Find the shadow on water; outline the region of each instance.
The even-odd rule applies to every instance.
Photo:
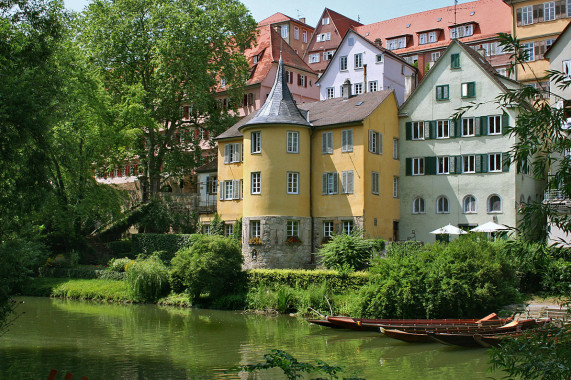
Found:
[[[285,316],[272,317],[224,311],[168,308],[151,305],[126,305],[71,301],[43,298],[24,298],[25,302],[20,309],[25,312],[7,334],[0,339],[0,379],[34,379],[46,377],[52,368],[95,379],[240,379],[240,374],[224,372],[235,365],[261,363],[264,354],[276,348],[286,351],[301,361],[314,362],[318,360],[345,367],[344,377],[357,374],[368,379],[445,379],[456,378],[483,379],[489,377],[486,350],[453,349],[437,344],[408,344],[390,339],[373,332],[359,332],[330,329],[309,324],[302,319]],[[275,379],[279,372],[258,374],[257,379]]]

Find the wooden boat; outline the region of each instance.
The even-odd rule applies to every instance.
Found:
[[[381,328],[381,333],[388,337],[400,340],[411,343],[430,343],[435,342],[425,333],[412,333],[399,330],[395,329],[389,329]]]
[[[337,325],[336,325],[325,319],[307,319],[307,322],[315,324],[326,327],[337,328],[335,329],[339,329],[343,328]]]

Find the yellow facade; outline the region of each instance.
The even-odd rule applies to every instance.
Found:
[[[222,181],[243,180],[243,161],[227,164],[224,163],[225,144],[242,144],[242,138],[237,138],[235,139],[228,139],[223,141],[219,141],[218,146],[218,172],[219,186],[218,190],[219,194],[223,185]],[[243,200],[239,199],[225,200],[221,201],[219,197],[217,204],[217,212],[224,221],[234,221],[241,218],[243,213],[242,208]]]

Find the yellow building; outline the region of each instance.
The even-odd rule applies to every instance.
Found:
[[[534,85],[539,80],[544,91],[549,91],[549,82],[546,78],[549,62],[543,57],[546,51],[565,28],[571,19],[571,1],[567,0],[544,1],[538,0],[504,0],[505,3],[511,6],[513,18],[513,34],[528,52],[529,60],[525,70],[520,66],[516,67],[515,79],[525,84]]]
[[[398,129],[397,102],[393,91],[378,91],[357,96],[296,105],[287,86],[286,76],[281,59],[275,81],[266,102],[258,112],[243,119],[218,137],[218,213],[227,225],[242,217],[242,245],[246,268],[302,268],[314,264],[314,253],[332,233],[349,233],[355,228],[364,229],[366,237],[392,239],[398,226],[399,204],[397,192],[399,167],[398,156]]]

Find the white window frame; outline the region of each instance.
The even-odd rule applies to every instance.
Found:
[[[335,97],[335,88],[333,87],[329,87],[326,89],[327,99],[331,99]]]
[[[494,115],[492,116],[488,116],[488,135],[501,135],[502,133],[502,116],[500,115]]]
[[[354,86],[354,94],[357,95],[362,94],[363,92],[363,83],[355,83]]]
[[[251,172],[251,194],[261,194],[261,172]]]
[[[352,232],[354,228],[354,221],[352,220],[345,220],[343,221],[342,222],[342,233],[348,235],[350,235]]]
[[[328,25],[330,21],[329,17],[325,17],[321,19],[321,24],[324,25]]]
[[[261,222],[258,220],[250,220],[250,238],[258,237],[259,239],[261,236]]]
[[[299,172],[287,172],[287,194],[299,194]]]
[[[342,194],[353,194],[354,192],[354,173],[351,169],[351,171],[342,171],[341,176],[341,190]]]
[[[291,237],[298,237],[299,239],[299,221],[297,220],[287,220],[286,225],[286,234],[288,238]]]
[[[288,37],[288,25],[286,24],[282,25],[281,26],[281,37],[285,39]]]
[[[450,124],[451,124],[449,120],[437,120],[436,123],[436,138],[439,139],[446,139],[450,137]]]
[[[521,8],[521,16],[522,14],[521,24],[522,26],[529,25],[533,24],[533,6],[525,6]]]
[[[323,59],[324,61],[328,61],[331,60],[335,52],[335,50],[331,50],[333,51],[327,51],[323,52]]]
[[[475,136],[475,118],[462,118],[461,121],[462,125],[461,126],[461,133],[462,137],[471,137]]]
[[[489,214],[493,214],[502,213],[503,204],[502,199],[498,194],[492,194],[488,197],[487,202],[487,213]],[[492,204],[491,202],[493,197],[497,197],[499,201],[499,209],[496,210],[492,209]]]
[[[436,32],[434,31],[428,33],[428,43],[432,43],[437,41],[436,36]]]
[[[333,146],[333,133],[334,132],[331,131],[327,132],[322,132],[322,154],[333,154],[334,149]]]
[[[412,122],[411,125],[412,130],[411,131],[411,139],[414,140],[424,140],[425,138],[425,126],[426,128],[425,122],[421,121],[422,122]]]
[[[302,33],[302,41],[305,43],[307,43],[307,31],[304,30]]]
[[[442,175],[450,174],[450,157],[448,156],[438,156],[437,159],[437,174]]]
[[[324,237],[331,237],[334,233],[334,222],[332,221],[324,221],[323,224],[323,233]]]
[[[299,153],[299,131],[287,131],[287,137],[286,152],[289,153]]]
[[[309,64],[316,63],[320,62],[320,54],[318,53],[314,53],[316,54],[310,54],[309,57]]]
[[[242,162],[242,143],[227,143],[224,147],[224,163],[226,164],[230,164],[240,162]]]
[[[341,139],[342,143],[341,148],[341,152],[352,152],[353,150],[353,131],[352,129],[348,129],[346,130],[342,130],[341,133]]]
[[[324,183],[322,183],[322,193],[324,195],[331,195],[338,194],[338,176],[337,172],[326,172],[328,173],[323,173],[322,177],[322,181],[324,181]],[[324,189],[325,191],[324,193],[323,191]]]
[[[357,69],[363,68],[363,53],[358,53],[354,54],[354,68]]]
[[[502,172],[503,167],[502,154],[500,153],[492,153],[488,155],[488,172]]]
[[[374,92],[378,91],[378,81],[376,80],[374,81],[369,81],[369,92]]]
[[[379,172],[373,171],[372,174],[372,194],[379,195],[380,191],[379,185],[380,186],[379,180],[380,176],[379,177]]]
[[[432,52],[431,55],[431,61],[434,62],[435,62],[440,58],[441,54],[440,52]]]
[[[427,33],[422,33],[418,35],[419,40],[419,44],[422,45],[427,43],[428,38]]]
[[[555,3],[554,1],[551,1],[543,3],[544,9],[543,16],[544,14],[544,21],[550,21],[555,20],[556,17],[555,12]]]
[[[477,204],[475,196],[468,194],[463,198],[462,203],[462,210],[464,214],[473,214],[477,212],[477,207],[476,209]]]
[[[476,172],[476,156],[472,154],[473,155],[462,155],[462,173],[466,173],[470,174]]]
[[[535,46],[534,42],[530,42],[528,43],[524,43],[522,44],[524,51],[525,49],[528,53],[528,56],[526,61],[531,62],[531,61],[535,61]]]
[[[298,27],[294,27],[294,38],[295,40],[299,40],[299,29]]]
[[[348,69],[348,56],[342,56],[338,59],[340,59],[339,68],[340,66],[340,71],[347,71]]]
[[[424,157],[418,157],[416,158],[412,158],[412,175],[424,175],[425,173],[425,161]]]
[[[439,214],[446,214],[450,213],[450,204],[449,200],[446,196],[442,195],[437,198],[436,203],[436,213]]]
[[[413,199],[412,204],[412,214],[425,214],[425,201],[423,197],[419,196]]]
[[[251,134],[251,154],[257,154],[261,153],[261,131],[252,131]]]
[[[232,236],[233,234],[233,224],[229,223],[225,223],[224,226],[224,233],[226,237]]]
[[[376,154],[382,154],[383,152],[382,146],[383,144],[383,137],[382,133],[373,130],[369,130],[368,148],[369,152]]]

